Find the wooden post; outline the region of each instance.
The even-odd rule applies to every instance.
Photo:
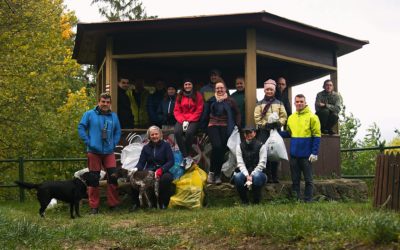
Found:
[[[257,65],[256,58],[257,60],[256,49],[256,32],[254,28],[249,28],[251,29],[247,29],[246,36],[246,47],[245,70],[245,107],[246,125],[254,125],[254,111],[256,104],[256,99],[257,77]]]
[[[113,39],[110,37],[107,38],[106,49],[106,87],[106,91],[110,92],[111,96],[112,104],[112,110],[116,113],[118,108],[117,105],[117,65],[116,61],[112,58],[113,52]]]

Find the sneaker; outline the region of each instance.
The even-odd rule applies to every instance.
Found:
[[[214,172],[209,172],[207,180],[207,183],[211,184],[215,184],[215,179]]]
[[[219,185],[220,184],[222,183],[221,177],[220,176],[216,176],[215,179],[215,184]]]
[[[91,215],[95,215],[98,214],[98,208],[91,208],[90,213]]]
[[[193,160],[190,156],[188,157],[184,160],[185,164],[184,166],[185,170],[187,170],[191,168],[193,163]]]
[[[184,157],[181,163],[180,166],[181,167],[185,168],[186,164],[186,158],[187,160],[186,156],[185,159]]]

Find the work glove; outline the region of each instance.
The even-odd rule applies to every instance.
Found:
[[[183,132],[186,132],[188,128],[189,124],[189,122],[188,121],[184,121],[182,125]]]
[[[155,178],[158,179],[162,176],[163,171],[162,168],[158,168],[155,172]]]
[[[310,155],[308,160],[312,163],[318,160],[318,156],[313,154]]]
[[[252,186],[252,182],[248,180],[249,181],[245,181],[247,182],[243,185],[249,189],[247,190],[251,190]]]

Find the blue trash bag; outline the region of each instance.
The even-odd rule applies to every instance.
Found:
[[[169,170],[169,171],[172,175],[174,179],[178,179],[183,175],[185,171],[183,167],[179,165],[181,164],[179,163],[175,163],[174,166],[172,166]]]
[[[175,164],[179,163],[177,164],[181,164],[181,163],[183,159],[182,152],[181,154],[180,150],[177,150],[173,151],[175,163]]]

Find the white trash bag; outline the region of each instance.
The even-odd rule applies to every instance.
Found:
[[[132,142],[135,138],[139,139],[138,142],[134,142],[129,144],[122,149],[121,154],[121,160],[122,168],[127,170],[130,172],[135,168],[139,160],[142,149],[144,145],[140,136],[138,135],[134,135],[134,137],[129,138],[128,142]]]
[[[224,175],[229,178],[230,178],[235,169],[237,165],[236,156],[236,146],[241,144],[240,134],[237,126],[235,126],[233,131],[228,139],[227,144],[228,147],[230,151],[229,152],[228,160],[224,163],[223,164],[221,170]]]
[[[276,162],[280,160],[288,160],[288,157],[286,149],[283,138],[281,137],[276,129],[272,129],[270,132],[270,135],[265,144],[266,144],[267,148],[267,160],[269,161]]]
[[[231,153],[232,152],[235,156],[236,152],[236,148],[238,144],[239,146],[241,142],[240,135],[239,131],[237,126],[235,126],[229,138],[228,137],[227,145]]]

